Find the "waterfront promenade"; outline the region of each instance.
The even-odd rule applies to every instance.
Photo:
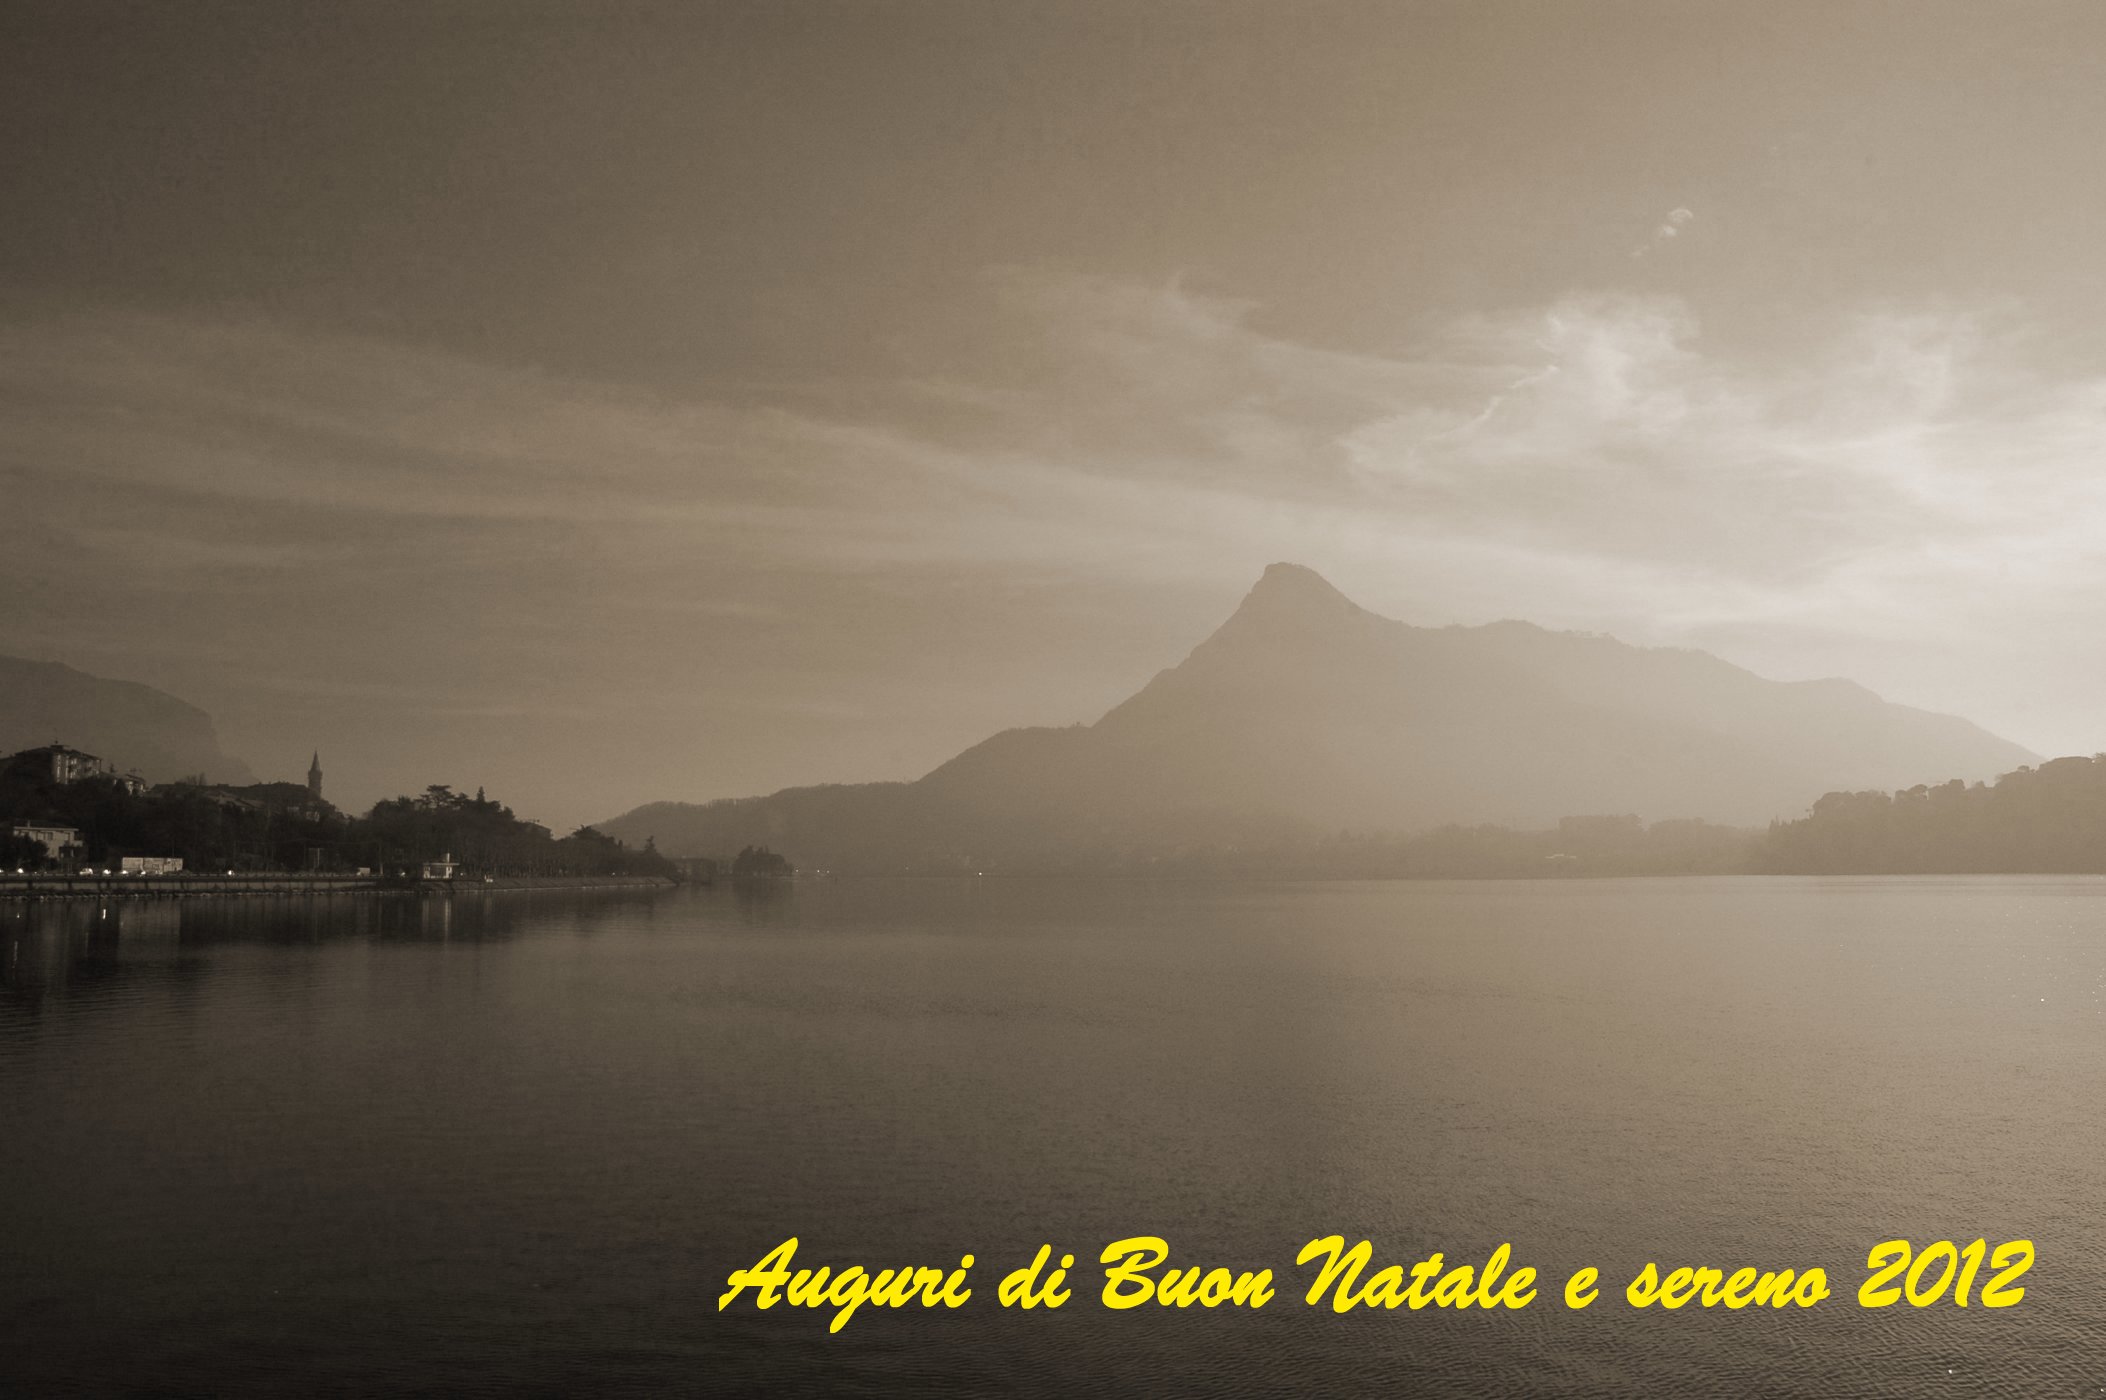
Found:
[[[671,888],[675,882],[664,877],[625,875],[569,876],[556,875],[464,876],[448,879],[389,879],[367,875],[254,872],[215,875],[198,872],[146,874],[11,873],[0,873],[0,899],[204,895],[300,895],[354,892],[460,895],[507,891],[633,888]]]

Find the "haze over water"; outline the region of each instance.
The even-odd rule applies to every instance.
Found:
[[[1728,1393],[2040,1396],[2097,1393],[2106,1353],[2084,1329],[2106,1284],[2097,1087],[2106,1050],[2106,881],[1983,879],[1271,884],[991,880],[801,881],[762,896],[721,889],[642,897],[59,903],[0,907],[0,1159],[9,1246],[0,1257],[0,1372],[25,1393],[695,1392],[756,1389],[1084,1392],[1115,1380],[1154,1393]],[[1334,1231],[1406,1266],[1434,1249],[1475,1265],[1503,1241],[1546,1282],[1523,1313],[1333,1313],[1303,1306],[1299,1246]],[[796,1234],[803,1263],[948,1266],[972,1252],[974,1300],[955,1314],[864,1310],[831,1337],[825,1312],[714,1308],[726,1276]],[[2037,1242],[2017,1307],[1857,1308],[1865,1250],[1888,1238]],[[1165,1236],[1175,1263],[1275,1269],[1278,1297],[1258,1313],[1099,1308],[1095,1253],[1112,1238]],[[1619,1289],[1643,1263],[1826,1269],[1834,1296],[1810,1311],[1632,1311]],[[1057,1313],[998,1308],[995,1283],[1045,1242],[1078,1255],[1075,1300]],[[1601,1301],[1568,1313],[1556,1289],[1582,1263],[1603,1270]]]

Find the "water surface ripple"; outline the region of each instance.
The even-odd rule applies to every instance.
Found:
[[[1285,884],[988,880],[812,881],[776,889],[429,901],[341,898],[0,904],[0,1220],[0,1373],[13,1393],[332,1394],[990,1393],[2106,1396],[2106,881],[1974,878]],[[1551,1285],[1522,1313],[1334,1313],[1302,1305],[1294,1253],[1326,1233],[1373,1241],[1379,1262],[1478,1261],[1504,1240]],[[726,1275],[795,1233],[809,1262],[949,1265],[974,1252],[974,1302],[956,1313],[863,1311],[837,1336],[821,1312],[714,1308]],[[1894,1238],[2038,1242],[2024,1302],[2006,1310],[1855,1306],[1867,1248]],[[1163,1235],[1178,1262],[1277,1270],[1279,1296],[1261,1312],[1100,1309],[1087,1265],[1111,1238]],[[1835,1296],[1811,1311],[1633,1311],[1617,1289],[1644,1264],[1825,1268]],[[994,1306],[995,1282],[1046,1242],[1082,1260],[1074,1303],[1024,1315]],[[1567,1312],[1555,1284],[1584,1263],[1609,1285],[1591,1310]]]

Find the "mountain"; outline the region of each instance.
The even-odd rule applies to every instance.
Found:
[[[753,841],[785,850],[801,865],[881,868],[1064,863],[1212,843],[1244,846],[1337,830],[1407,832],[1449,823],[1552,827],[1565,815],[1611,812],[1753,825],[1798,813],[1831,789],[1900,787],[1932,777],[1986,778],[2036,757],[1963,720],[1891,704],[1849,681],[1771,682],[1700,651],[1637,648],[1606,637],[1552,632],[1520,621],[1426,629],[1364,611],[1307,567],[1271,565],[1235,613],[1185,659],[1089,726],[1005,730],[913,782],[809,788],[705,805],[652,803],[602,826],[635,842],[650,834],[667,853],[721,854]]]
[[[247,782],[254,779],[246,765],[222,751],[210,716],[199,708],[142,684],[99,678],[61,664],[0,657],[0,755],[56,741],[96,754],[121,771],[134,770],[151,782],[165,782],[202,772],[216,781]]]

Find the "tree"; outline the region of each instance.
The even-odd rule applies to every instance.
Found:
[[[764,847],[747,846],[740,851],[732,863],[731,873],[734,878],[778,878],[794,875],[794,868],[785,857]]]

